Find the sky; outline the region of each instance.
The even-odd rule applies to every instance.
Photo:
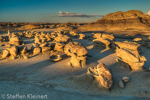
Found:
[[[130,10],[139,10],[146,14],[149,10],[150,12],[150,0],[0,0],[0,22],[38,22],[55,23],[74,22],[92,22],[102,18],[104,16],[109,13],[112,13],[118,11],[122,11],[124,12]]]

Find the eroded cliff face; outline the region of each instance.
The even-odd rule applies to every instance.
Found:
[[[120,11],[112,13],[107,14],[106,16],[101,19],[109,20],[113,20],[126,19],[134,18],[141,17],[145,17],[145,14],[143,12],[136,10],[129,10],[131,11],[124,12]]]
[[[150,16],[146,14],[143,13],[143,12],[136,10],[129,10],[131,11],[124,12],[120,11],[112,13],[107,14],[106,16],[101,18],[101,19],[94,22],[88,25],[86,25],[82,27],[81,28],[81,29],[84,28],[88,27],[88,30],[96,29],[97,30],[113,30],[128,29],[140,29],[138,30],[145,29],[150,29]],[[96,28],[93,27],[98,27]]]

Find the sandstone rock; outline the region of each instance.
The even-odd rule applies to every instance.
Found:
[[[42,53],[48,51],[52,50],[51,49],[51,47],[42,47]]]
[[[72,40],[71,39],[71,38],[66,35],[61,35],[63,36],[58,36],[54,38],[54,41],[63,43],[67,43]]]
[[[149,29],[149,25],[150,23],[147,21],[146,23],[146,20],[150,20],[149,19],[150,17],[146,17],[146,16],[143,12],[136,10],[129,10],[131,11],[124,12],[120,11],[112,13],[107,14],[106,16],[101,19],[94,22],[96,24],[100,23],[106,26],[108,30],[109,29],[118,29],[116,30],[125,29]]]
[[[102,33],[92,33],[93,38],[97,38],[98,39],[102,37]]]
[[[65,44],[61,43],[55,43],[54,51],[55,50],[61,52],[65,51],[64,50],[64,48]]]
[[[35,47],[33,51],[33,54],[39,54],[41,52],[41,48],[37,47]]]
[[[47,40],[44,36],[43,38],[39,38],[41,39],[41,43],[43,43],[47,41]]]
[[[84,47],[80,45],[75,44],[71,42],[69,42],[69,43],[65,45],[64,50],[65,54],[68,54],[66,55],[71,56],[71,59],[69,63],[71,66],[85,66],[86,64],[86,57],[88,56],[86,56],[88,52],[88,50]]]
[[[51,32],[51,38],[53,38],[57,37],[57,34],[55,32]]]
[[[10,53],[8,53],[10,52],[6,49],[2,51],[2,58],[4,58],[8,57]]]
[[[135,52],[135,55],[131,53],[131,52],[127,50],[122,48],[122,49],[117,48],[116,50],[117,56],[122,58],[127,61],[138,62],[139,62],[139,56],[138,58],[139,53],[137,51],[133,51]]]
[[[50,33],[46,33],[48,34],[45,36],[47,40],[48,41],[52,40],[51,39]]]
[[[32,44],[33,47],[39,47],[39,44],[37,43]]]
[[[124,82],[122,81],[119,82],[119,87],[123,89],[125,88]]]
[[[136,38],[132,40],[133,42],[140,43],[140,44],[143,43],[143,39],[141,38]]]
[[[26,59],[30,58],[26,55],[23,55],[24,60],[25,59]]]
[[[71,36],[76,37],[79,35],[75,32],[73,31],[71,31],[69,32]]]
[[[79,35],[79,39],[85,39],[86,37],[86,35],[81,33]]]
[[[140,44],[133,42],[126,41],[122,42],[117,42],[119,41],[115,42],[115,43],[118,47],[131,50],[136,51],[138,51],[140,54],[142,52],[142,48],[141,48]]]
[[[119,60],[128,64],[129,64],[132,70],[142,70],[143,68],[144,63],[145,65],[146,58],[142,56],[140,57],[139,53],[137,52],[139,51],[133,51],[125,49],[121,48],[123,49],[119,48],[121,49],[117,48],[116,50],[117,56],[117,61],[119,61]]]
[[[110,72],[104,64],[101,63],[97,65],[97,68],[100,80],[101,84],[106,88],[111,88],[112,84],[113,84],[112,77],[112,76]]]
[[[59,55],[51,55],[50,57],[50,61],[57,62],[55,61],[59,61],[63,58]]]
[[[14,36],[16,37],[11,37],[9,41],[10,45],[11,44],[19,45],[23,43],[23,39],[20,37],[18,36]]]
[[[125,83],[129,82],[129,77],[124,77],[122,78],[123,82],[127,82]]]
[[[41,43],[40,42],[39,47],[44,47],[48,46],[48,43],[44,42],[46,43]],[[36,45],[36,47],[37,47],[37,46]]]
[[[35,37],[35,39],[34,43],[36,43],[40,44],[41,42],[41,40],[37,37]]]
[[[92,75],[93,76],[99,76],[97,68],[93,68],[89,67],[87,70],[87,73]]]
[[[108,40],[114,41],[115,40],[115,36],[114,38],[113,34],[104,34],[104,32],[101,36],[101,38],[106,39],[110,39]]]
[[[93,42],[94,46],[97,47],[103,47],[110,48],[112,44],[112,41],[110,40],[108,40],[100,38],[98,39],[94,39]]]
[[[83,30],[83,29],[87,31],[103,30],[105,31],[106,30],[117,30],[132,29],[142,30],[143,29],[150,29],[150,16],[147,15],[140,11],[136,10],[130,10],[126,12],[124,12],[120,11],[112,13],[110,13],[98,20],[89,24],[86,24],[78,28],[79,30]]]
[[[20,47],[19,48],[19,53],[24,54],[27,52],[27,47],[26,46],[22,46]]]
[[[17,56],[18,52],[18,47],[16,46],[12,46],[11,48],[7,48],[7,49],[10,53],[12,55],[15,57]]]
[[[11,54],[10,59],[14,60],[16,58],[13,54],[12,56]]]

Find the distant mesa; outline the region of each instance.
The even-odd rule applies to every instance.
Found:
[[[126,12],[124,12],[120,11],[112,13],[107,14],[106,16],[101,18],[101,19],[87,25],[85,25],[79,28],[83,29],[87,28],[88,30],[115,30],[126,29],[124,30],[133,29],[137,29],[141,30],[142,29],[150,29],[150,16],[148,14],[144,14],[143,12],[136,10],[130,10]],[[88,28],[86,27],[90,27]]]
[[[40,28],[40,26],[29,24],[22,26],[19,28],[17,29],[20,30],[25,30],[32,29],[36,29]]]

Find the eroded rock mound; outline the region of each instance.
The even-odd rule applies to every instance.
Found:
[[[113,34],[109,34],[95,33],[96,34],[92,33],[93,37],[93,38],[97,38],[93,40],[93,43],[95,47],[106,47],[106,49],[109,49],[112,45],[115,38],[114,38]]]
[[[143,68],[144,63],[145,65],[146,58],[144,56],[140,56],[138,52],[139,51],[132,51],[128,49],[120,48],[117,47],[116,51],[117,55],[117,62],[123,63],[123,65],[128,66],[133,70],[142,70]]]
[[[66,55],[71,56],[71,59],[69,64],[74,67],[77,66],[85,66],[86,64],[86,57],[88,56],[86,56],[88,52],[88,50],[86,48],[79,44],[74,44],[76,43],[69,42],[69,43],[65,45],[64,50],[65,54],[68,54]]]
[[[11,33],[13,34],[10,34],[9,39],[9,43],[15,45],[21,45],[23,43],[23,39],[22,38],[19,34],[15,33]]]
[[[76,75],[69,78],[69,79],[83,88],[88,89],[86,88],[93,87],[101,89],[110,89],[112,86],[113,82],[112,75],[109,70],[104,64],[101,63],[97,65],[97,68],[94,68],[90,67],[87,69],[87,73],[85,73],[81,75]]]
[[[100,80],[101,84],[106,88],[111,88],[112,84],[113,84],[112,77],[112,76],[110,72],[104,64],[101,63],[97,65],[97,68]]]
[[[120,48],[123,48],[128,50],[129,49],[131,51],[139,51],[137,52],[142,53],[142,49],[140,45],[141,44],[139,44],[135,42],[126,41],[122,42],[117,41],[116,43],[115,41],[115,45]]]

